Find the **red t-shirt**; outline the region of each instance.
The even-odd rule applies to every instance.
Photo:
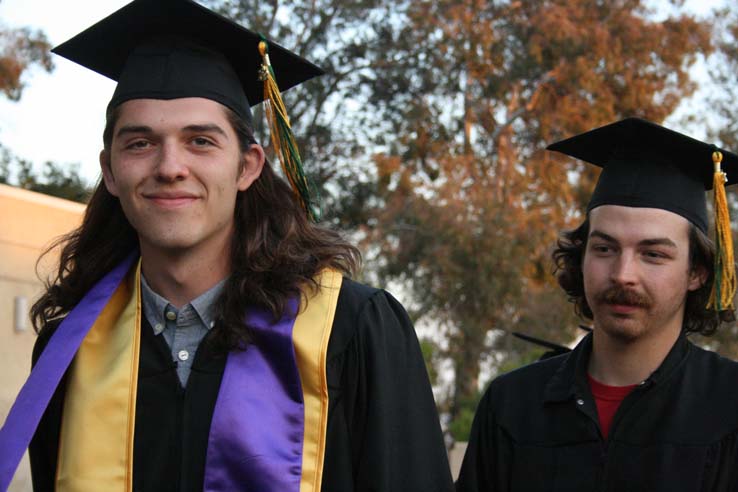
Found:
[[[612,386],[606,385],[595,380],[588,374],[588,380],[597,408],[601,431],[604,439],[607,439],[612,420],[618,408],[623,400],[637,385],[619,386]]]

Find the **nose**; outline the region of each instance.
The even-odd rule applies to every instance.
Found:
[[[180,151],[179,147],[176,142],[168,141],[164,141],[162,144],[156,168],[156,179],[163,182],[173,182],[185,179],[189,174],[189,168],[186,162],[186,157],[184,153]]]
[[[612,263],[611,274],[611,280],[616,283],[623,285],[632,285],[637,282],[638,266],[635,256],[624,252]]]

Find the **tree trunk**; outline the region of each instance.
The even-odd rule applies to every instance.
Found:
[[[454,361],[455,382],[451,404],[449,410],[450,416],[452,421],[457,417],[464,406],[475,400],[478,392],[479,372],[479,366],[483,345],[482,341],[472,340],[466,340],[466,343],[459,345],[462,349],[457,355]]]

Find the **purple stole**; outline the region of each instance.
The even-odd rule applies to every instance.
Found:
[[[292,344],[292,332],[295,316],[285,316],[275,324],[271,324],[271,313],[258,311],[248,315],[248,323],[254,330],[259,350],[247,350],[229,354],[213,416],[208,444],[204,490],[213,491],[251,490],[256,491],[299,491],[302,460],[303,420],[302,390]],[[297,303],[293,301],[288,308],[290,312],[297,312]],[[273,357],[272,354],[281,354],[288,357]],[[244,429],[244,433],[234,432],[234,429]]]

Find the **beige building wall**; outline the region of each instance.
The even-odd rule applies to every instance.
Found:
[[[29,373],[31,352],[36,336],[30,322],[28,310],[42,290],[42,283],[36,275],[36,262],[42,252],[58,237],[79,226],[85,208],[82,204],[0,184],[0,420],[4,422],[11,405]],[[26,457],[8,490],[12,492],[31,491],[30,472]],[[39,265],[39,273],[45,277],[50,271],[54,258]]]

